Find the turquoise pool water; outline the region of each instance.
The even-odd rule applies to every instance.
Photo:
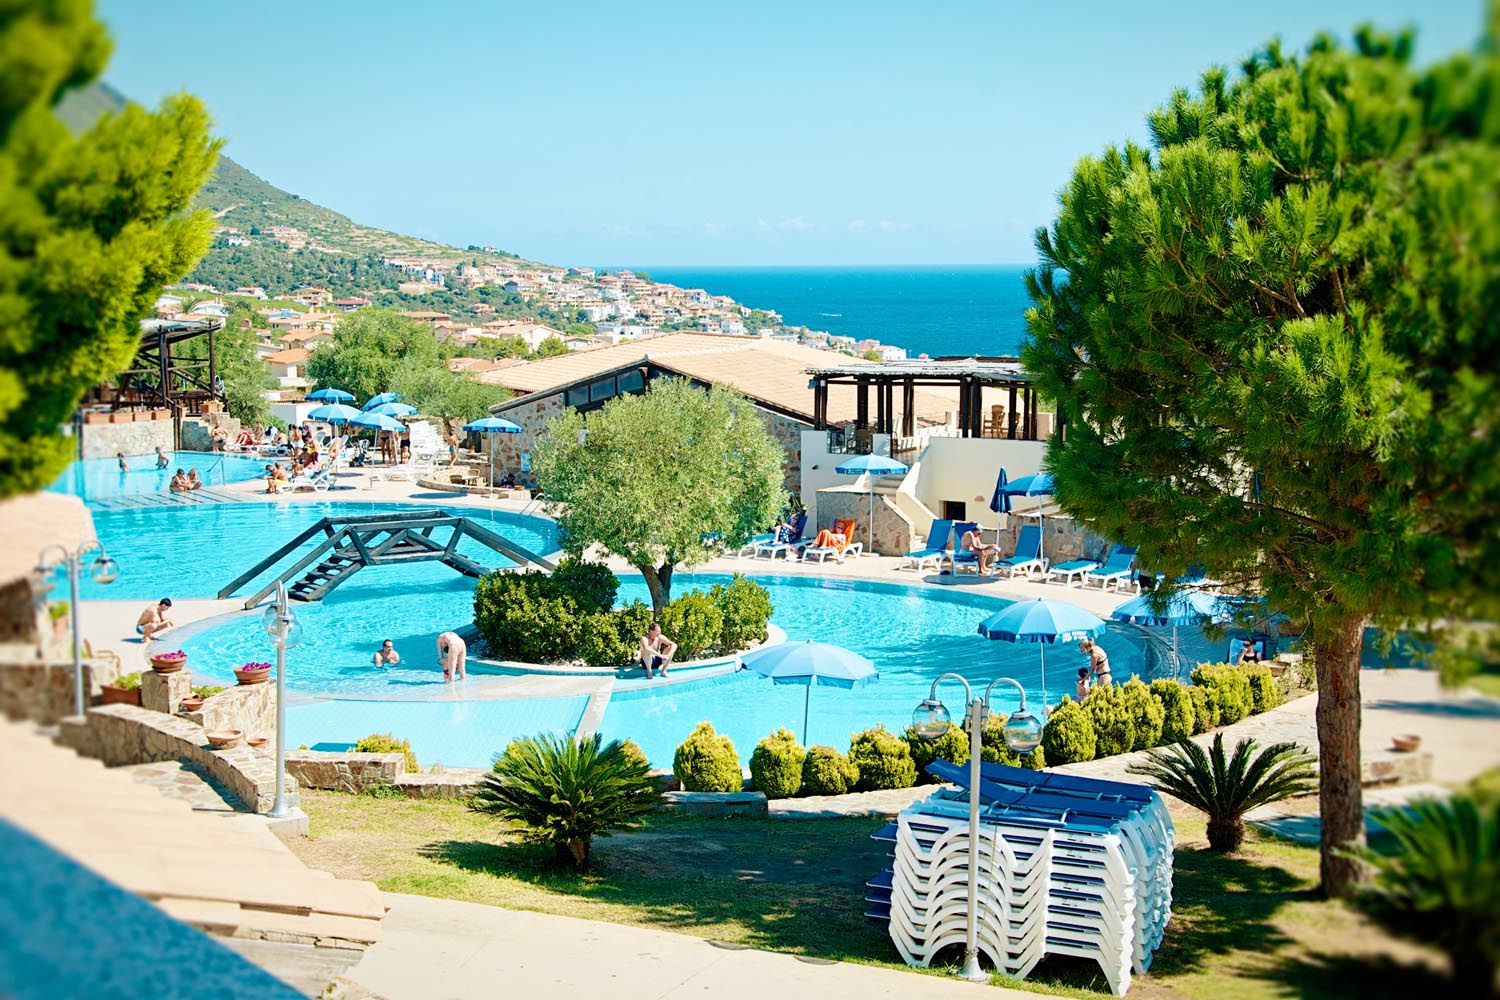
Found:
[[[104,587],[85,577],[82,594],[87,599],[149,599],[215,596],[220,589],[292,537],[321,518],[397,511],[430,512],[443,508],[413,504],[301,501],[232,503],[92,512],[96,533],[120,568],[119,579]],[[392,618],[380,605],[388,598],[408,609],[396,617],[442,617],[443,595],[461,583],[462,594],[452,598],[466,607],[473,584],[440,564],[417,564],[405,567],[379,567],[363,570],[323,603],[351,612],[335,626],[346,629],[350,641],[380,631]],[[533,552],[546,553],[556,549],[556,526],[548,520],[503,512],[466,508],[459,512]],[[458,550],[490,568],[509,562],[476,542],[467,539]],[[368,602],[352,610],[340,603],[362,593]],[[297,558],[295,553],[281,564],[289,567]],[[247,588],[239,592],[246,596],[255,591]]]
[[[132,471],[122,473],[115,458],[77,460],[48,488],[52,491],[68,493],[87,500],[167,491],[175,470],[197,469],[206,486],[218,486],[254,479],[264,474],[265,460],[247,456],[178,451],[170,454],[171,461],[166,469],[157,470],[155,455],[126,456]]]

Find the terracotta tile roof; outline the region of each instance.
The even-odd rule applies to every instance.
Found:
[[[275,352],[264,356],[264,360],[271,363],[290,364],[296,364],[305,361],[308,357],[310,352],[302,348],[293,348]]]

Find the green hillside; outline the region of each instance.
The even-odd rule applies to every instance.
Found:
[[[397,294],[392,290],[403,276],[380,263],[383,256],[403,256],[452,261],[515,260],[515,255],[460,248],[361,225],[339,213],[270,184],[228,156],[221,154],[214,174],[201,191],[194,205],[213,213],[221,226],[234,228],[238,233],[221,233],[190,279],[222,289],[259,285],[275,296],[306,285],[320,285],[339,295],[360,295],[405,308],[459,310],[483,300],[503,315],[522,313],[520,299],[488,288],[477,293],[467,289],[444,290],[416,298]],[[68,93],[57,109],[60,118],[77,132],[87,128],[102,115],[124,109],[128,99],[107,84],[96,83]],[[271,227],[292,227],[304,234],[309,247],[293,249],[269,236]]]

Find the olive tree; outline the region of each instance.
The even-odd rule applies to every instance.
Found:
[[[1360,768],[1360,660],[1367,627],[1417,628],[1445,618],[1493,614],[1500,589],[1500,378],[1500,65],[1493,31],[1481,48],[1418,73],[1410,64],[1411,39],[1360,31],[1351,50],[1320,36],[1300,58],[1271,44],[1233,73],[1209,69],[1195,94],[1181,89],[1149,117],[1151,149],[1128,144],[1082,160],[1063,191],[1055,224],[1037,234],[1041,265],[1029,277],[1027,368],[1056,404],[1065,429],[1049,444],[1048,461],[1063,508],[1138,549],[1144,566],[1175,575],[1194,563],[1308,624],[1317,660],[1323,886],[1328,893],[1346,895],[1358,871],[1341,846],[1363,840]]]
[[[775,521],[788,500],[783,485],[783,452],[748,399],[730,388],[699,389],[684,379],[654,379],[645,394],[616,397],[586,419],[573,409],[551,419],[533,451],[533,468],[569,551],[580,554],[593,543],[624,559],[643,574],[658,617],[669,601],[675,567],[699,564],[743,542]]]

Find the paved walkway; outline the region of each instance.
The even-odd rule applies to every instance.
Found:
[[[716,1000],[822,1000],[832,997],[903,1000],[940,1000],[980,995],[993,1000],[1030,1000],[1036,994],[997,988],[977,995],[973,985],[951,978],[866,966],[809,959],[722,944],[670,932],[439,899],[384,893],[389,910],[383,923],[383,937],[344,978],[387,1000],[488,1000],[505,995],[531,999],[595,997],[617,1000],[682,1000],[712,997]]]

